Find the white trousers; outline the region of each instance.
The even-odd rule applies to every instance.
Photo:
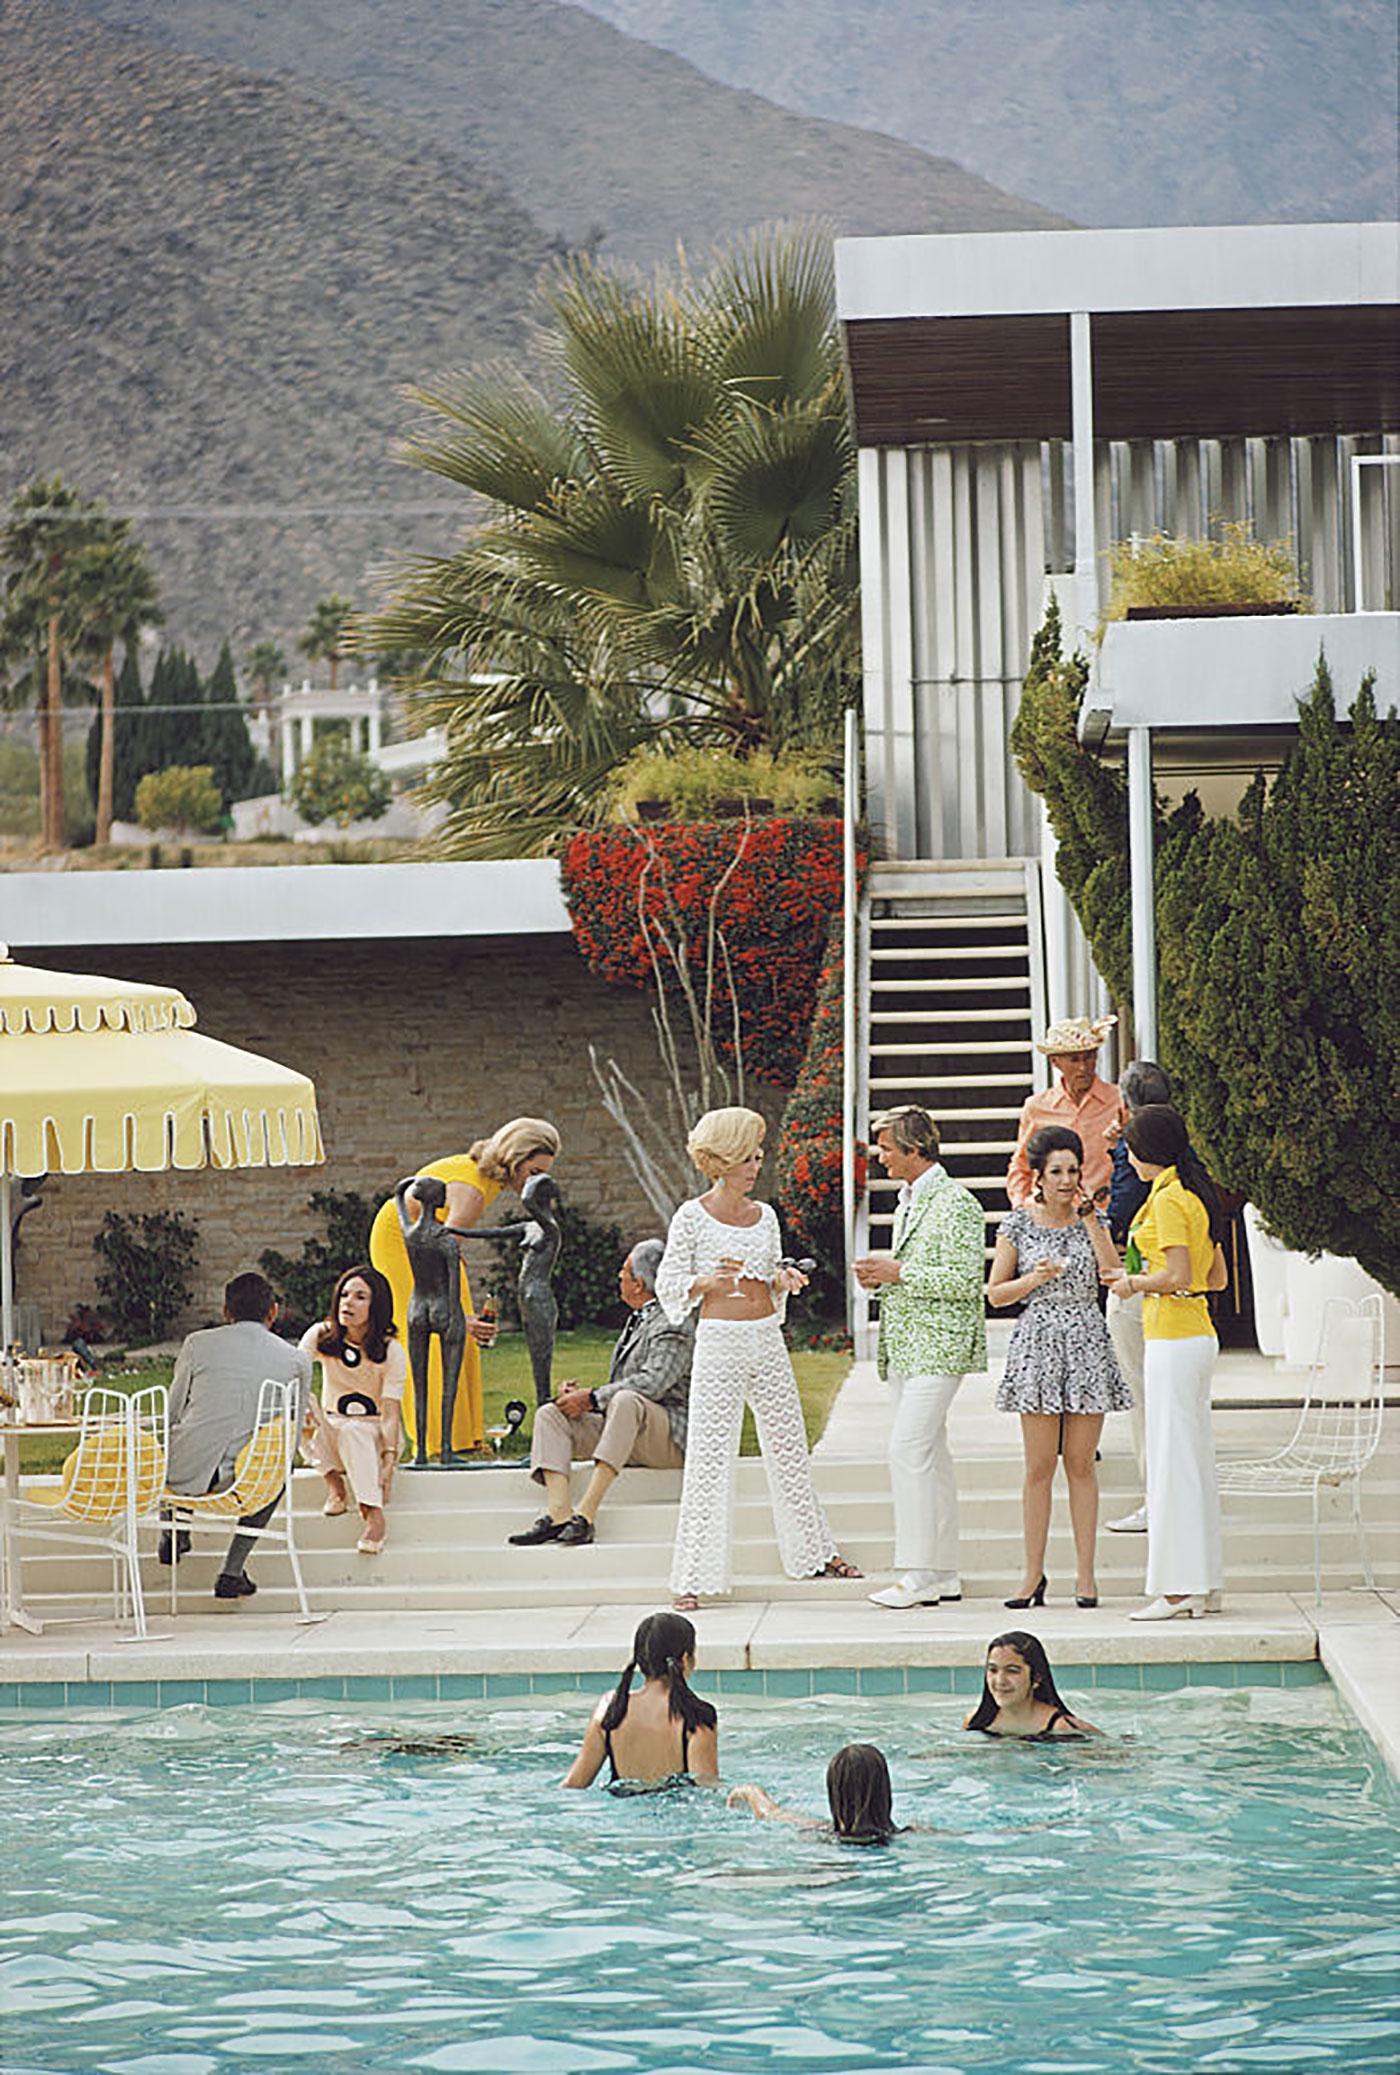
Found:
[[[787,1576],[798,1578],[819,1573],[837,1549],[813,1486],[800,1398],[778,1319],[743,1321],[700,1319],[690,1382],[687,1448],[671,1576],[673,1593],[715,1595],[729,1591],[735,1476],[745,1400],[752,1406],[766,1473],[780,1557]]]
[[[1149,1595],[1201,1593],[1221,1588],[1223,1567],[1220,1506],[1210,1408],[1211,1376],[1219,1346],[1213,1334],[1180,1339],[1148,1339],[1145,1344],[1148,1542],[1146,1588]]]
[[[1143,1295],[1137,1291],[1125,1300],[1109,1291],[1107,1295],[1106,1322],[1120,1369],[1132,1392],[1133,1404],[1130,1416],[1131,1439],[1143,1490],[1146,1486],[1146,1466],[1143,1311]]]
[[[895,1519],[894,1567],[900,1571],[930,1571],[950,1585],[958,1577],[958,1506],[955,1470],[947,1438],[947,1419],[954,1396],[963,1379],[960,1375],[922,1374],[905,1377],[891,1374],[887,1380],[895,1398],[895,1414],[888,1445],[888,1461]]]

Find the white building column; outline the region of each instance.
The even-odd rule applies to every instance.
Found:
[[[368,754],[372,757],[377,756],[382,746],[382,715],[376,698],[367,716]]]
[[[280,763],[280,774],[283,787],[290,783],[295,771],[295,756],[293,722],[289,715],[283,715],[280,724],[281,750]]]
[[[1069,649],[1087,642],[1097,622],[1099,605],[1095,501],[1092,357],[1090,316],[1088,312],[1070,313],[1071,377],[1071,429],[1073,468],[1075,543],[1074,573],[1077,628],[1070,631]]]
[[[303,759],[311,755],[314,739],[314,720],[310,712],[303,712],[299,718],[300,753]]]
[[[1153,797],[1151,731],[1147,726],[1128,729],[1127,757],[1134,1027],[1134,1056],[1153,1060],[1157,1058]]]

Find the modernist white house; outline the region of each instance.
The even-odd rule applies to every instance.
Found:
[[[1197,536],[1228,520],[1251,520],[1259,538],[1289,538],[1320,618],[1118,625],[1104,643],[1085,717],[1086,741],[1129,762],[1134,828],[1136,1053],[1154,1046],[1149,808],[1154,760],[1184,785],[1225,762],[1247,772],[1288,733],[1323,641],[1342,691],[1371,667],[1383,702],[1400,691],[1400,226],[1368,224],[990,234],[844,240],[837,244],[837,294],[858,443],[863,597],[865,802],[875,855],[852,960],[853,1114],[863,1120],[872,1101],[923,1100],[941,1120],[950,1168],[982,1193],[990,1224],[1006,1203],[1000,1186],[1019,1105],[1044,1070],[1031,1039],[1041,1020],[1104,1007],[1105,995],[1054,875],[1051,838],[1008,753],[1008,737],[1048,582],[1056,585],[1071,639],[1094,628],[1114,543],[1156,531]],[[890,1199],[874,1181],[867,1211],[852,1210],[856,1246],[883,1231]]]

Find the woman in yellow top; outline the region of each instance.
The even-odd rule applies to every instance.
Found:
[[[548,1170],[561,1148],[558,1130],[546,1120],[524,1117],[509,1121],[488,1138],[475,1142],[466,1154],[443,1158],[419,1167],[417,1173],[439,1177],[447,1184],[446,1205],[438,1214],[442,1222],[457,1228],[472,1228],[505,1186],[518,1193],[530,1175]],[[442,1381],[439,1344],[432,1341],[428,1376],[426,1452],[435,1457],[476,1446],[484,1440],[480,1347],[491,1344],[496,1326],[476,1317],[464,1262],[461,1277],[461,1297],[467,1317],[468,1335],[450,1437],[441,1433]],[[392,1196],[380,1206],[370,1232],[370,1259],[388,1279],[393,1292],[393,1317],[399,1337],[406,1342],[406,1322],[412,1279],[395,1201]],[[403,1415],[410,1443],[417,1444],[414,1392],[404,1394]]]
[[[1130,1618],[1156,1620],[1206,1613],[1208,1600],[1218,1601],[1222,1575],[1220,1509],[1211,1418],[1211,1377],[1218,1346],[1205,1292],[1225,1287],[1224,1220],[1213,1186],[1190,1146],[1185,1122],[1171,1105],[1149,1103],[1130,1114],[1124,1130],[1131,1166],[1149,1186],[1149,1193],[1129,1235],[1144,1265],[1111,1285],[1119,1298],[1143,1295],[1144,1371],[1148,1531],[1147,1604]]]

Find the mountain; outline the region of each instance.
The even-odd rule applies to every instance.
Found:
[[[1397,153],[1400,47],[1395,0],[1108,0],[722,0],[579,0],[600,18],[687,58],[717,79],[760,90],[787,108],[884,130],[928,151],[937,151],[1082,223],[1101,225],[1346,220],[1394,217],[1400,209],[1400,158]]]
[[[389,455],[409,416],[400,388],[441,368],[523,348],[531,289],[552,248],[541,228],[487,173],[425,147],[370,110],[336,111],[292,80],[255,77],[155,48],[47,0],[3,0],[0,21],[6,119],[0,122],[0,449],[4,496],[35,474],[58,471],[85,492],[136,505],[375,505],[432,496]],[[163,580],[172,638],[195,643],[208,664],[226,630],[239,645],[270,632],[292,640],[326,590],[361,591],[366,566],[408,540],[441,537],[369,516],[323,520],[138,521]]]
[[[334,589],[368,602],[368,571],[398,551],[447,546],[464,500],[393,463],[392,446],[411,421],[402,386],[498,355],[529,356],[532,290],[566,245],[601,239],[604,252],[643,258],[711,243],[774,217],[827,216],[838,229],[1028,226],[1057,220],[951,165],[890,139],[789,114],[552,0],[281,0],[0,0],[0,500],[40,471],[121,504],[168,508],[137,523],[161,574],[171,634],[209,661],[227,631],[237,651],[270,634],[291,648],[317,597]],[[414,517],[389,506],[445,501],[449,515]],[[215,504],[220,520],[167,510]],[[265,507],[316,507],[281,519]]]
[[[647,260],[672,254],[678,240],[695,253],[758,222],[794,216],[825,218],[846,231],[1044,227],[1056,219],[944,159],[861,128],[795,116],[752,92],[734,92],[674,56],[556,0],[328,0],[70,0],[77,9],[183,51],[262,73],[288,74],[334,93],[352,93],[446,151],[488,166],[545,227],[573,246],[601,231],[604,254]]]

